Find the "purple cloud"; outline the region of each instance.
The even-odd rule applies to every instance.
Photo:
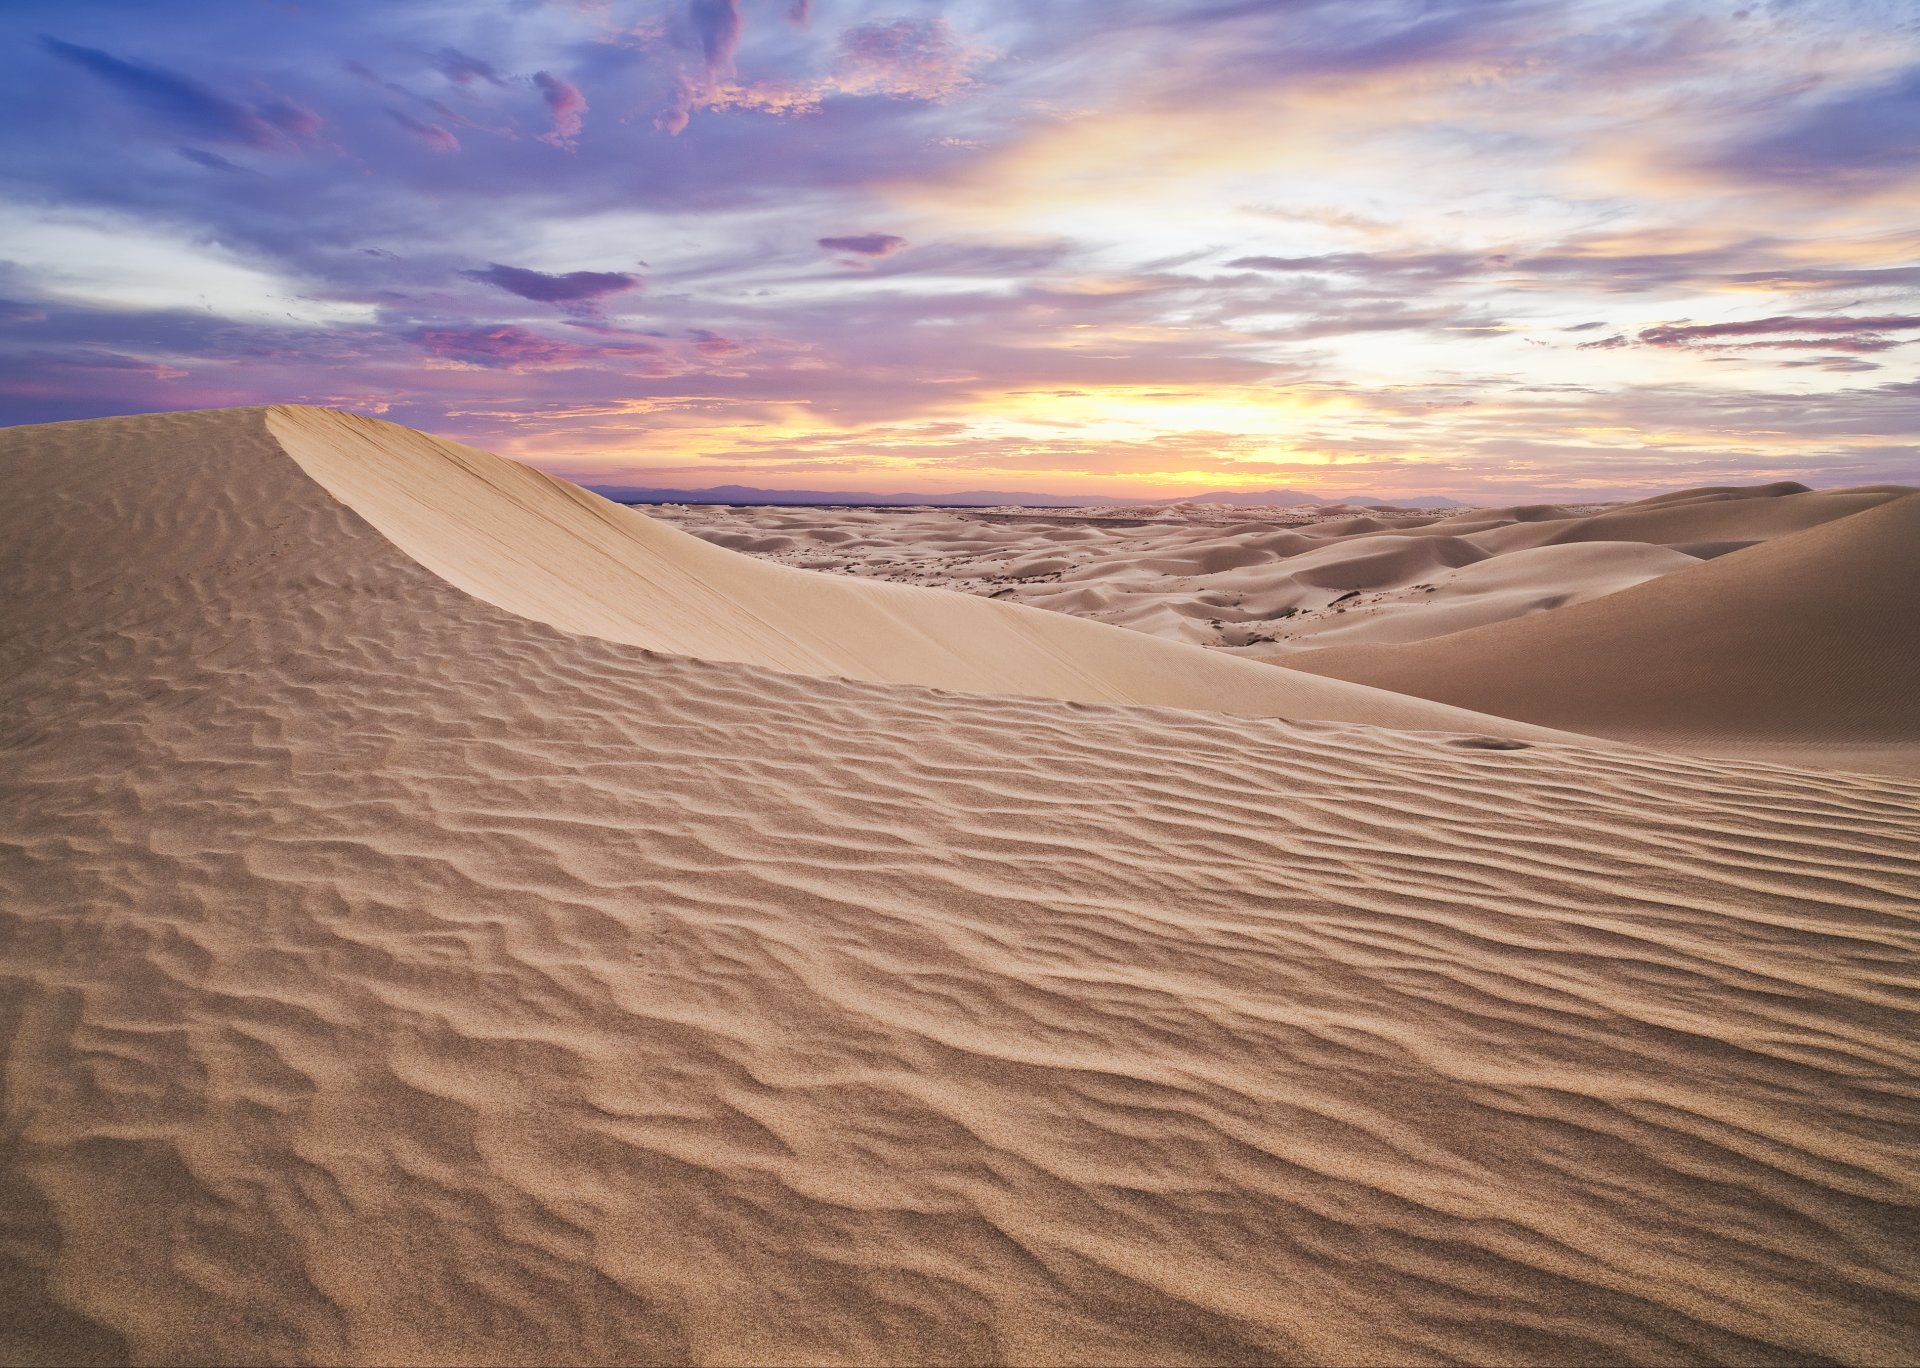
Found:
[[[387,112],[394,121],[417,137],[428,149],[437,153],[453,153],[461,150],[461,145],[457,137],[449,130],[439,125],[425,122],[397,109],[388,108]]]
[[[567,306],[578,306],[631,290],[640,284],[640,276],[615,272],[578,271],[556,274],[492,263],[487,269],[464,271],[465,277],[491,285],[524,299]]]
[[[738,0],[690,0],[689,16],[699,38],[709,80],[718,80],[732,75],[743,26]]]
[[[188,134],[213,141],[239,144],[266,151],[285,145],[285,135],[306,136],[320,128],[319,116],[281,97],[257,109],[236,102],[189,78],[161,68],[128,61],[101,50],[43,37],[40,44],[56,58],[82,69],[113,86],[125,96]]]
[[[553,121],[552,131],[538,136],[539,140],[568,151],[574,150],[583,125],[583,116],[589,105],[580,90],[569,82],[544,71],[534,73],[533,80],[543,96]]]
[[[177,149],[181,156],[207,169],[227,173],[245,173],[247,169],[228,159],[203,149],[183,145]]]
[[[450,81],[462,86],[469,86],[477,79],[497,87],[504,87],[507,83],[490,63],[451,47],[445,47],[437,54],[435,65]]]
[[[820,247],[832,251],[847,252],[870,257],[886,257],[903,250],[909,245],[905,239],[894,235],[877,233],[823,237],[817,240]]]
[[[533,367],[576,368],[590,366],[610,358],[658,353],[661,349],[647,342],[584,344],[546,337],[515,325],[502,325],[486,328],[464,327],[424,327],[414,331],[414,340],[439,360],[511,370]]]

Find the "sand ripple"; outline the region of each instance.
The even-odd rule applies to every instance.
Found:
[[[0,1024],[5,1034],[0,1290],[16,1313],[0,1344],[8,1360],[936,1362],[1910,1362],[1915,1358],[1920,784],[1549,744],[1498,750],[1458,737],[821,681],[659,655],[554,631],[469,598],[402,558],[267,451],[239,418],[196,430],[215,475],[165,499],[140,467],[76,494],[64,526],[8,529],[15,582],[60,607],[0,642]],[[87,507],[120,531],[49,554]]]

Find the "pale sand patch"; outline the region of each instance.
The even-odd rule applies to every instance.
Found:
[[[1499,740],[847,682],[658,654],[509,613],[430,571],[301,472],[251,410],[23,428],[0,435],[0,1019],[5,1091],[0,1107],[0,1359],[174,1362],[1910,1362],[1920,1353],[1916,1247],[1920,785],[1552,742],[1506,751]]]

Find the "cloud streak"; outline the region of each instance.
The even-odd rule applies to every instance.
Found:
[[[894,235],[879,233],[821,237],[817,241],[819,246],[830,251],[846,252],[869,257],[887,257],[903,250],[908,246],[906,239]]]
[[[318,115],[280,96],[253,107],[231,99],[184,75],[156,66],[123,59],[106,51],[42,36],[41,47],[57,59],[99,78],[132,102],[190,136],[262,150],[277,150],[318,131],[322,121]]]
[[[635,274],[581,270],[556,274],[493,263],[483,270],[471,270],[463,273],[467,278],[487,284],[527,300],[569,306],[583,306],[639,287],[641,278]]]

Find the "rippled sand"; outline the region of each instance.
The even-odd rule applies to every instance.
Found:
[[[0,1038],[6,1041],[0,1132],[0,1358],[167,1362],[1911,1362],[1919,1351],[1915,1234],[1920,784],[1538,739],[943,692],[666,655],[513,614],[433,574],[307,475],[249,410],[19,429],[0,437],[0,567],[11,586],[0,656]]]

